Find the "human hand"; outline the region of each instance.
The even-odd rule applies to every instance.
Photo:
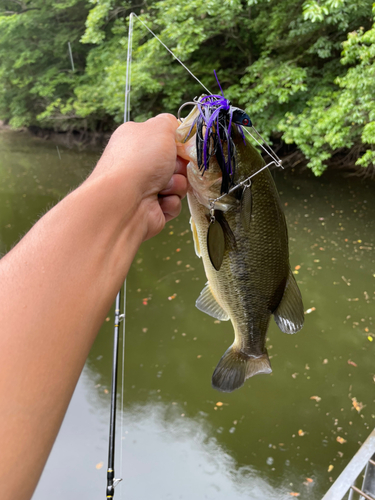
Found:
[[[144,240],[156,235],[164,227],[165,223],[178,215],[181,209],[181,199],[186,195],[187,189],[186,169],[187,161],[177,156],[175,133],[179,123],[173,115],[161,114],[142,123],[129,122],[122,125],[114,132],[102,156],[93,172],[89,178],[93,179],[102,175],[114,175],[120,187],[130,185],[138,196],[140,212],[145,226]]]

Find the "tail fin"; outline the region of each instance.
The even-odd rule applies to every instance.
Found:
[[[230,392],[241,387],[244,384],[245,380],[257,374],[270,374],[272,371],[267,351],[259,357],[251,356],[237,350],[232,345],[224,354],[218,364],[212,376],[212,385],[214,388],[223,392]]]

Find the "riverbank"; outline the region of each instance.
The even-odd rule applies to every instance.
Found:
[[[0,131],[12,131],[15,133],[28,133],[32,136],[53,142],[54,144],[65,147],[69,149],[77,148],[80,149],[84,149],[90,147],[100,148],[106,145],[111,135],[111,132],[95,132],[84,130],[62,131],[57,131],[50,129],[46,129],[36,126],[24,127],[17,129],[13,128],[3,120],[0,120]]]
[[[20,128],[15,130],[0,119],[0,131],[5,130],[19,132],[26,132],[35,137],[50,141],[55,144],[70,149],[76,148],[83,151],[87,148],[101,149],[107,144],[112,132],[95,132],[87,130],[57,131],[34,126]],[[349,176],[356,176],[365,178],[371,180],[375,180],[375,166],[364,168],[355,164],[359,154],[357,150],[346,149],[342,148],[333,155],[327,162],[327,171],[340,171],[344,177]],[[284,169],[296,168],[304,170],[308,168],[308,161],[301,151],[293,144],[285,144],[279,137],[273,138],[272,148],[282,160]]]

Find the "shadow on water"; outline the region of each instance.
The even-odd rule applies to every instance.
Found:
[[[211,375],[219,359],[234,338],[231,324],[219,322],[197,310],[193,305],[206,280],[200,259],[195,257],[186,203],[179,218],[169,223],[160,235],[142,245],[130,271],[127,284],[126,346],[124,399],[123,468],[117,466],[116,475],[123,477],[123,492],[126,498],[219,498],[282,499],[298,493],[301,499],[319,500],[367,436],[375,423],[374,378],[375,232],[375,184],[330,174],[318,179],[309,174],[290,171],[274,173],[289,227],[291,265],[303,294],[306,316],[304,329],[296,335],[285,335],[271,322],[267,343],[273,369],[272,375],[249,379],[243,388],[231,394],[221,394],[211,388]],[[91,352],[62,428],[34,498],[38,500],[55,499],[70,498],[73,494],[92,499],[104,497],[109,411],[113,311],[110,311]],[[61,161],[53,144],[26,138],[20,147],[17,134],[0,134],[0,251],[6,251],[45,209],[78,184],[95,163],[98,154],[60,150]]]

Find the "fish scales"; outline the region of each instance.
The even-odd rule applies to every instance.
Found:
[[[303,326],[303,306],[301,296],[290,268],[289,261],[287,226],[276,187],[270,172],[266,169],[252,178],[251,188],[251,216],[244,219],[242,212],[244,208],[241,203],[242,186],[215,204],[215,215],[221,224],[226,237],[226,243],[220,269],[216,270],[211,261],[207,244],[207,236],[210,224],[209,200],[220,196],[221,172],[214,157],[210,159],[209,169],[202,174],[198,167],[194,137],[185,144],[179,146],[179,154],[190,160],[188,167],[188,202],[191,215],[191,221],[197,254],[202,258],[208,282],[196,304],[199,309],[220,319],[230,319],[234,329],[235,341],[224,354],[214,372],[212,382],[214,387],[227,393],[241,386],[247,378],[259,373],[271,373],[271,368],[265,344],[268,326],[272,313],[280,329],[288,333],[296,332]],[[261,169],[265,162],[254,147],[235,131],[232,135],[236,148],[237,167],[234,181],[236,185]],[[176,136],[181,140],[189,122],[189,116]],[[230,243],[234,236],[235,243]],[[232,237],[227,236],[231,231]]]

